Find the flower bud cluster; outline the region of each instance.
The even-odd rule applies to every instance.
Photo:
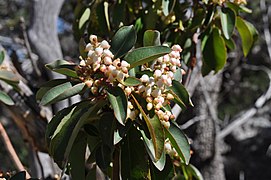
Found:
[[[83,76],[85,82],[91,90],[93,94],[98,95],[99,89],[103,83],[109,83],[113,85],[114,83],[118,84],[118,82],[122,82],[126,76],[128,78],[128,69],[130,64],[123,60],[122,61],[118,58],[113,60],[114,56],[113,53],[109,50],[110,46],[106,40],[99,42],[96,35],[91,35],[89,39],[90,39],[90,43],[86,44],[85,50],[87,53],[87,58],[81,60],[80,64],[81,72],[78,73]]]
[[[173,95],[166,88],[172,86],[172,81],[174,78],[174,74],[181,65],[180,58],[180,53],[182,50],[179,45],[174,45],[171,52],[157,59],[153,67],[154,67],[153,76],[150,76],[146,74],[142,75],[140,79],[142,84],[137,87],[137,93],[141,94],[145,98],[147,102],[147,110],[149,111],[153,109],[158,116],[162,124],[167,128],[171,125],[169,121],[175,118],[173,114],[169,111],[162,108],[170,104],[170,100],[174,99]]]
[[[164,146],[165,153],[169,155],[172,159],[177,158],[179,158],[178,154],[174,148],[173,148],[171,143],[168,138],[167,140],[166,138]]]

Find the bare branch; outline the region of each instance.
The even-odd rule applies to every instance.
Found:
[[[14,164],[18,171],[25,171],[26,173],[26,178],[28,179],[32,178],[31,177],[27,171],[22,164],[12,144],[1,122],[0,123],[0,134],[4,144]]]

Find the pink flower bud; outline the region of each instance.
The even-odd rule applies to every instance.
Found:
[[[91,43],[88,43],[85,48],[86,53],[87,52],[93,49],[93,47]]]
[[[158,69],[156,71],[155,69],[154,76],[156,78],[161,77],[162,73],[162,71]]]
[[[127,61],[123,60],[121,62],[121,67],[126,67],[126,68],[130,66],[130,65]]]
[[[180,45],[176,44],[177,45],[173,45],[171,49],[174,51],[182,52],[182,47],[181,49]]]
[[[103,49],[99,47],[95,49],[95,53],[99,56],[101,56],[103,52]]]
[[[89,39],[92,44],[95,44],[97,41],[97,36],[95,35],[90,35]]]
[[[107,56],[103,58],[104,63],[107,65],[111,65],[112,64],[112,60],[111,57]]]
[[[153,108],[153,104],[152,103],[148,103],[147,106],[147,110],[149,111]]]

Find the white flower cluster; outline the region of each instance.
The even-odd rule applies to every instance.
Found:
[[[133,92],[138,94],[146,100],[147,104],[146,109],[149,111],[154,110],[162,124],[167,128],[171,125],[169,121],[175,118],[171,112],[164,107],[170,105],[170,100],[174,99],[173,95],[169,92],[170,91],[166,88],[172,86],[172,81],[174,78],[174,74],[181,65],[180,58],[181,47],[178,45],[174,45],[171,52],[155,60],[150,71],[153,75],[143,74],[140,79],[141,84],[136,86],[125,86],[123,82],[128,76],[129,78],[128,69],[131,65],[124,60],[116,59],[110,50],[109,51],[110,46],[108,42],[104,40],[102,42],[98,42],[97,36],[91,34],[90,39],[90,43],[87,44],[85,48],[87,55],[86,59],[82,59],[77,72],[81,78],[80,79],[84,81],[94,95],[105,95],[105,86],[120,86],[124,91],[128,100],[128,113],[127,117],[134,121],[139,115],[139,111],[130,95]]]
[[[141,94],[145,98],[147,102],[147,108],[148,112],[154,108],[155,112],[158,116],[162,124],[167,128],[170,126],[169,120],[175,118],[173,114],[169,111],[161,108],[170,104],[170,100],[174,99],[173,95],[166,88],[172,86],[172,81],[174,78],[174,73],[176,72],[177,68],[181,66],[180,57],[180,53],[182,50],[179,45],[174,45],[171,52],[157,59],[154,64],[154,69],[153,76],[149,77],[146,73],[140,79],[143,85],[139,85],[137,89],[137,93]]]
[[[88,54],[86,59],[81,60],[80,65],[82,67],[86,67],[88,68],[84,69],[88,71],[88,76],[84,78],[86,84],[90,87],[93,94],[97,94],[102,83],[109,83],[113,84],[115,82],[122,82],[126,76],[127,78],[128,76],[128,69],[130,65],[126,61],[122,60],[122,61],[118,58],[114,60],[113,61],[114,56],[110,50],[109,51],[110,46],[108,42],[105,40],[99,43],[96,35],[91,35],[89,39],[90,39],[90,43],[86,44],[85,50]],[[103,74],[102,78],[98,76],[95,77],[95,74]]]

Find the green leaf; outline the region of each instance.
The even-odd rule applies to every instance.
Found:
[[[70,112],[64,111],[59,118],[52,119],[59,122],[49,122],[53,124],[49,127],[51,127],[46,134],[49,135],[50,140],[49,151],[51,155],[60,167],[65,167],[72,147],[75,140],[79,132],[84,125],[91,122],[95,120],[99,120],[101,118],[96,114],[105,103],[105,101],[101,100],[94,102],[87,102],[81,103],[71,109]]]
[[[179,82],[175,80],[172,81],[172,86],[167,89],[170,89],[173,96],[174,96],[174,100],[182,109],[186,109],[186,106],[193,106],[192,102],[190,98],[189,94],[183,85]]]
[[[134,77],[129,77],[125,79],[123,83],[123,85],[128,86],[137,86],[141,84],[141,83],[140,79],[138,79]]]
[[[181,68],[177,68],[176,72],[174,74],[174,80],[181,82],[182,80],[182,73]]]
[[[236,47],[235,43],[232,38],[228,39],[224,38],[224,41],[226,45],[230,50],[234,50]]]
[[[79,29],[81,29],[88,20],[90,16],[90,9],[88,8],[86,8],[84,12],[80,18],[79,21]]]
[[[189,164],[187,168],[188,169],[188,173],[189,173],[194,177],[195,177],[196,180],[204,180],[203,176],[202,175],[198,169],[194,166],[191,164]]]
[[[168,179],[173,179],[174,173],[173,164],[171,159],[167,154],[166,156],[166,160],[164,169],[161,171],[158,169],[152,164],[150,164],[150,168],[151,178],[153,180],[160,180],[165,179],[170,180]]]
[[[41,85],[40,89],[37,91],[36,95],[36,99],[38,100],[42,99],[42,98],[46,93],[48,91],[52,88],[58,85],[68,82],[68,79],[56,79],[49,81]]]
[[[159,160],[157,161],[155,158],[155,152],[153,142],[149,139],[147,138],[144,132],[145,131],[140,130],[144,141],[144,144],[149,155],[152,161],[154,166],[160,171],[162,171],[163,170],[165,166],[166,160],[165,152],[163,151],[161,156]]]
[[[222,26],[222,30],[226,39],[230,39],[232,35],[233,31],[235,27],[236,21],[236,16],[234,11],[229,8],[227,8],[223,7],[221,12],[220,13],[221,24]]]
[[[207,66],[205,62],[204,61],[202,65],[201,72],[203,77],[209,74],[212,70],[213,69],[211,69]]]
[[[79,93],[84,89],[85,85],[85,83],[80,83],[73,86],[72,86],[71,82],[67,82],[56,86],[52,88],[44,94],[44,95],[41,100],[41,105],[48,105],[54,103],[55,103],[62,100],[73,96]]]
[[[239,33],[241,37],[242,43],[242,47],[245,58],[247,56],[254,42],[253,37],[253,35],[248,24],[249,23],[245,21],[245,20],[238,16],[237,18],[237,22],[236,26]]]
[[[236,14],[239,14],[239,12],[252,13],[252,11],[253,10],[249,9],[243,5],[239,5],[231,2],[226,2],[227,6],[233,10],[233,12],[234,10]]]
[[[126,96],[123,90],[119,87],[113,87],[108,89],[107,93],[109,101],[112,106],[116,118],[120,124],[124,125],[127,117],[127,107],[128,101]]]
[[[4,70],[0,70],[0,80],[2,80],[8,83],[19,83],[19,79],[17,77],[12,71]]]
[[[194,29],[195,29],[202,25],[205,20],[206,11],[202,8],[200,8],[196,10],[195,15],[192,20],[192,22],[189,28]]]
[[[5,58],[5,54],[3,50],[0,52],[0,66],[2,64]]]
[[[112,158],[112,153],[111,149],[107,146],[105,145],[101,145],[101,147],[100,145],[96,151],[96,155],[95,153],[96,158],[96,162],[99,167],[103,170],[106,171],[106,170],[109,166]]]
[[[171,52],[171,50],[169,47],[163,46],[150,46],[146,47],[138,48],[128,53],[124,58],[129,64],[130,62],[130,68],[133,68],[139,65],[141,65],[149,62],[158,58]]]
[[[105,112],[107,113],[103,113],[99,122],[99,130],[101,139],[103,144],[108,146],[111,149],[113,149],[113,123],[115,119],[114,114],[111,112]]]
[[[166,129],[165,127],[165,132],[167,139],[168,137],[172,145],[175,149],[183,162],[188,165],[189,164],[190,156],[190,146],[187,138],[179,127],[173,123],[172,122],[169,129]]]
[[[143,44],[145,47],[148,46],[156,46],[161,45],[160,38],[160,32],[156,30],[148,30],[146,31],[145,31],[143,39]]]
[[[125,123],[125,126],[123,126],[117,123],[116,125],[116,129],[115,127],[113,138],[115,139],[113,139],[114,145],[118,144],[122,139],[123,138],[124,138],[131,127],[132,126],[132,122],[133,121],[129,120]]]
[[[118,30],[112,39],[111,43],[111,47],[110,49],[114,55],[114,59],[119,58],[126,54],[129,50],[131,50],[136,42],[136,37],[137,39],[135,28],[134,30],[134,26],[130,25],[132,26],[124,26]]]
[[[218,28],[213,28],[213,30],[209,36],[203,49],[203,57],[204,61],[208,67],[216,72],[223,68],[226,62],[227,57],[227,53],[225,43],[222,36],[220,35],[219,30]]]
[[[87,141],[87,136],[83,132],[79,132],[72,147],[69,157],[69,161],[71,169],[70,171],[72,179],[85,179],[85,156]]]
[[[122,179],[147,179],[148,171],[149,169],[148,164],[148,160],[143,142],[140,138],[141,138],[140,133],[133,125],[128,132],[126,138],[125,136],[121,144],[121,171]]]
[[[71,77],[76,78],[78,78],[77,74],[74,68],[75,68],[76,64],[68,62],[64,60],[58,60],[56,61],[45,65],[47,68],[58,73]]]
[[[150,135],[151,139],[153,143],[155,155],[154,158],[155,162],[156,162],[160,159],[162,154],[164,150],[164,144],[165,136],[163,128],[157,115],[155,115],[151,118],[148,117],[144,111],[142,107],[133,94],[132,97],[134,100],[142,115],[147,125]]]
[[[14,105],[14,101],[11,99],[9,95],[2,91],[0,91],[0,102],[1,100],[4,104],[12,106],[10,105]]]

